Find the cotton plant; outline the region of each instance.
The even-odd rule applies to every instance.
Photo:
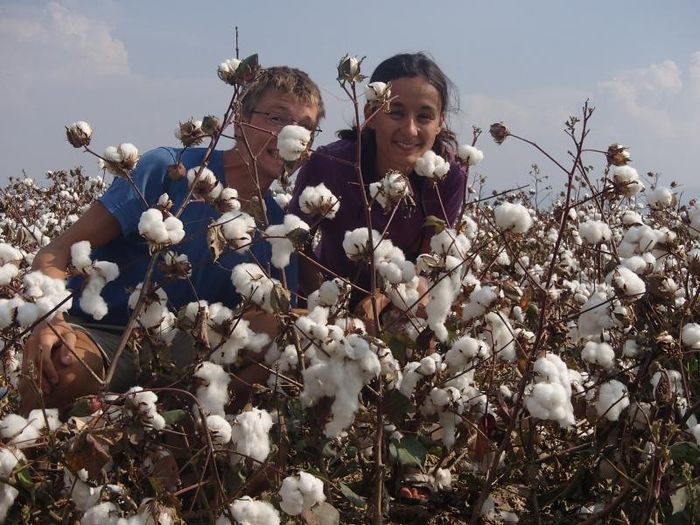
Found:
[[[313,217],[318,216],[328,219],[333,219],[339,211],[340,205],[339,199],[328,189],[323,182],[315,186],[308,186],[304,188],[299,197],[299,205],[301,210],[306,214]]]
[[[100,294],[106,284],[116,279],[119,274],[119,268],[115,263],[108,261],[92,261],[91,256],[91,247],[89,241],[81,241],[71,246],[71,261],[73,266],[78,273],[85,276],[85,282],[83,286],[79,302],[81,309],[97,320],[102,319],[108,312],[108,305]]]
[[[309,225],[297,216],[292,214],[286,214],[282,224],[270,225],[265,231],[265,238],[270,243],[272,251],[271,262],[274,267],[282,269],[289,265],[291,256],[294,252],[303,242],[309,234]]]

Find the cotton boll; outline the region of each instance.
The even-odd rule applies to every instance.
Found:
[[[621,412],[629,405],[629,400],[626,387],[624,384],[616,380],[612,380],[601,385],[598,392],[598,397],[594,406],[599,417],[604,417],[610,421],[617,421]]]
[[[700,324],[696,323],[688,323],[683,326],[682,330],[682,334],[681,338],[684,345],[693,349],[700,349]]]
[[[206,429],[210,432],[212,441],[214,445],[225,445],[231,441],[232,435],[232,428],[230,423],[220,415],[216,414],[213,414],[206,417]]]
[[[144,427],[144,428],[158,431],[165,428],[165,421],[162,415],[158,413],[156,405],[158,398],[155,392],[143,390],[141,386],[135,386],[128,390],[125,395],[125,410],[129,415],[136,416]]]
[[[304,188],[299,197],[299,205],[301,210],[306,214],[312,216],[319,215],[327,219],[333,219],[338,211],[340,206],[339,199],[322,183],[316,186],[308,186]]]
[[[606,283],[613,286],[617,292],[629,299],[636,300],[640,299],[646,291],[646,286],[643,280],[637,276],[638,275],[625,266],[619,266],[607,275],[606,279]]]
[[[695,424],[692,428],[688,429],[695,439],[697,444],[700,446],[700,424]]]
[[[418,160],[417,158],[414,168],[415,172],[420,176],[430,179],[441,180],[446,176],[449,171],[450,166],[448,162],[431,150],[427,150]]]
[[[582,359],[592,364],[596,364],[607,370],[613,367],[615,363],[615,352],[609,344],[605,343],[597,343],[589,340],[585,345],[582,351],[581,356]]]
[[[370,234],[365,226],[350,231],[346,231],[342,245],[346,255],[351,261],[361,261],[367,259],[369,255],[368,243]],[[375,230],[371,231],[372,244],[376,246],[381,238],[381,234]]]
[[[669,188],[663,187],[657,187],[647,193],[647,199],[650,207],[656,209],[661,209],[671,207],[674,203],[675,199],[675,195]]]
[[[59,418],[59,413],[57,408],[47,408],[45,409],[35,409],[30,412],[27,417],[28,424],[40,431],[46,429],[49,431],[54,431],[61,427],[62,424]]]
[[[463,144],[458,147],[457,156],[466,163],[470,166],[474,166],[478,164],[483,160],[484,156],[483,152],[479,150],[475,147],[467,144]]]
[[[484,317],[490,329],[486,334],[489,345],[492,349],[493,354],[505,361],[511,362],[515,359],[516,351],[514,333],[509,321],[503,314],[491,312]]]
[[[506,202],[501,204],[494,209],[494,214],[496,226],[501,230],[508,230],[521,234],[527,232],[532,225],[532,219],[526,207],[519,203],[512,203]]]
[[[222,190],[220,186],[218,192],[214,189],[220,184],[214,173],[208,168],[200,166],[196,166],[188,170],[186,175],[187,179],[188,187],[193,189],[193,196],[209,201],[213,200],[209,195],[214,191],[214,195],[218,196]]]
[[[40,436],[40,429],[33,425],[26,419],[20,415],[11,413],[6,415],[0,422],[0,436],[7,440],[7,444],[13,444],[21,448],[27,447],[35,444]]]
[[[445,361],[450,372],[454,373],[458,373],[463,371],[472,365],[472,361],[477,358],[485,358],[489,356],[489,349],[485,343],[469,336],[463,336],[456,340],[447,352],[445,356]]]
[[[278,280],[268,277],[258,265],[253,263],[242,263],[233,268],[231,279],[236,290],[243,298],[252,302],[268,313],[272,313],[272,307],[270,301],[273,288],[280,285]]]
[[[11,447],[0,447],[0,475],[5,479],[10,479],[15,468],[20,461],[27,460],[22,452]],[[4,523],[8,512],[19,493],[18,489],[5,483],[0,484],[0,523]]]
[[[526,386],[524,394],[526,408],[532,416],[540,419],[557,421],[562,428],[573,425],[575,421],[571,399],[572,392],[570,375],[565,363],[557,356],[548,352],[544,357],[538,358],[533,365],[534,381]]]
[[[278,268],[284,268],[289,265],[291,255],[295,249],[295,245],[287,235],[296,230],[303,230],[308,232],[310,228],[308,224],[295,215],[291,214],[286,214],[282,224],[269,226],[265,231],[266,238],[271,245],[272,251],[271,263]]]
[[[639,175],[635,169],[628,165],[616,166],[611,170],[611,177],[616,188],[624,197],[632,197],[644,189],[644,184],[639,179]]]
[[[379,100],[388,99],[391,94],[390,84],[378,81],[369,83],[365,91],[366,100],[369,102],[373,102]]]
[[[287,125],[278,133],[277,142],[277,147],[280,157],[289,162],[297,161],[306,150],[311,139],[311,132],[307,129],[301,126],[295,125]]]
[[[248,250],[251,246],[256,227],[254,218],[246,213],[238,211],[235,211],[222,214],[211,226],[220,228],[221,233],[229,247],[233,248],[236,253],[241,253]]]
[[[304,472],[300,472],[298,476],[290,476],[285,478],[282,483],[279,494],[281,498],[280,507],[284,512],[290,515],[296,515],[301,514],[304,510],[308,510],[317,504],[326,500],[323,490],[323,482],[311,474]]]
[[[636,357],[640,351],[638,343],[633,339],[629,339],[624,342],[623,348],[623,356],[629,358]]]
[[[270,447],[269,432],[273,424],[272,418],[268,412],[263,409],[253,408],[237,415],[233,420],[231,441],[234,452],[231,457],[234,465],[249,457],[258,462],[264,462],[270,451]]]
[[[615,323],[611,315],[609,301],[606,293],[602,291],[594,293],[583,305],[578,321],[578,327],[579,337],[586,337],[599,335],[601,331],[612,327]]]
[[[199,364],[194,372],[194,377],[199,380],[199,385],[196,389],[196,396],[199,403],[207,414],[225,416],[225,408],[229,401],[229,397],[228,386],[231,379],[228,373],[219,365],[211,362],[206,361]]]
[[[109,501],[106,501],[95,505],[86,511],[80,521],[81,525],[126,525],[124,520],[118,520],[117,518],[120,514],[119,509],[115,504]]]
[[[439,256],[445,256],[449,255],[454,257],[463,259],[471,248],[471,244],[469,240],[464,234],[458,233],[453,229],[447,228],[433,235],[430,241],[430,248],[433,253]]]
[[[612,232],[609,226],[605,222],[596,220],[591,220],[583,223],[579,226],[579,232],[583,240],[590,244],[597,245],[601,243],[610,241],[612,237]]]
[[[236,523],[242,525],[280,525],[280,517],[278,512],[269,502],[253,500],[248,495],[236,500],[230,506],[231,514]],[[216,525],[230,525],[227,515],[223,515],[217,519]]]

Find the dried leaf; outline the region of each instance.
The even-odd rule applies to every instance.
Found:
[[[207,233],[207,242],[213,257],[213,261],[216,261],[227,247],[227,242],[222,232],[221,227],[217,226],[210,226]]]

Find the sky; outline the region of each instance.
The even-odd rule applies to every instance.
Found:
[[[567,165],[572,144],[563,131],[568,115],[578,115],[587,98],[595,108],[586,147],[603,150],[614,141],[628,146],[638,173],[659,172],[662,186],[678,181],[686,199],[700,194],[700,32],[700,2],[689,0],[666,2],[639,0],[569,2],[552,0],[482,2],[442,0],[439,10],[425,2],[304,0],[299,2],[139,0],[0,0],[0,112],[6,124],[0,128],[1,185],[11,176],[42,179],[45,171],[82,166],[97,175],[95,159],[73,148],[65,141],[64,126],[78,120],[88,120],[95,130],[92,145],[97,151],[122,142],[132,142],[142,151],[161,145],[176,145],[173,131],[180,120],[225,112],[231,90],[215,76],[218,63],[235,55],[235,26],[239,29],[240,56],[258,53],[262,66],[288,64],[306,70],[322,89],[328,115],[316,144],[333,141],[335,131],[351,123],[352,106],[335,81],[337,61],[347,53],[366,57],[363,66],[367,75],[382,60],[398,52],[426,51],[453,81],[460,102],[448,121],[463,142],[471,141],[472,125],[487,129],[492,122],[504,121],[513,132],[536,142],[561,162]],[[486,177],[488,189],[501,190],[532,183],[531,166],[535,162],[554,188],[561,188],[566,175],[530,146],[510,139],[498,147],[485,132],[476,144],[486,155],[476,172]],[[604,165],[602,156],[591,152],[583,160],[600,174]]]

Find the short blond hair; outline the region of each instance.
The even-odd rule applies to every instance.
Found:
[[[298,69],[285,66],[274,66],[263,70],[247,90],[241,100],[241,113],[249,117],[266,90],[270,89],[285,94],[289,94],[302,103],[318,108],[318,122],[325,116],[325,109],[320,90],[316,83],[312,81],[308,74]]]

